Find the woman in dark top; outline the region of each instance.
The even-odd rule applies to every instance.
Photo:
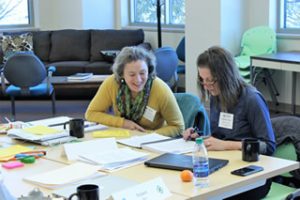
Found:
[[[262,95],[255,88],[244,81],[240,75],[235,63],[233,56],[226,50],[220,47],[212,47],[207,50],[198,56],[197,62],[198,72],[198,85],[202,93],[202,99],[210,98],[210,111],[211,133],[211,137],[207,138],[204,142],[208,150],[241,150],[242,145],[241,140],[244,138],[255,138],[259,140],[260,144],[260,154],[272,155],[276,148],[274,134],[271,123],[268,107]],[[266,195],[270,187],[271,181],[268,180],[266,185],[247,192],[231,198],[233,199],[260,199]],[[199,137],[193,128],[188,128],[183,134],[184,139]]]

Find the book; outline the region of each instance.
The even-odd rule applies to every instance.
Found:
[[[77,73],[75,74],[74,74],[70,76],[67,77],[68,80],[83,80],[91,78],[93,75],[93,73]]]

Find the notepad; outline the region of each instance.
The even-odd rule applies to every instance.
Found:
[[[33,126],[26,128],[22,129],[26,132],[29,133],[36,135],[44,135],[53,134],[61,132],[62,131],[55,128],[52,128],[47,126],[39,125],[35,125],[37,126]]]
[[[130,135],[130,134],[129,130],[113,129],[115,130],[110,130],[94,131],[92,134],[92,136],[96,138],[107,137],[129,137]]]
[[[0,161],[8,161],[10,159],[15,155],[22,152],[30,151],[33,149],[20,145],[14,145],[9,147],[3,148],[1,148],[0,151]]]

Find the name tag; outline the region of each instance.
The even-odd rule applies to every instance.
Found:
[[[132,187],[115,193],[111,196],[113,200],[152,200],[150,199],[161,200],[165,199],[170,196],[172,196],[170,192],[163,181],[161,177],[159,177],[138,185]]]
[[[222,128],[231,129],[233,129],[233,125],[234,115],[230,113],[221,112],[220,115],[219,119],[219,123],[218,126]]]
[[[156,110],[152,109],[151,107],[147,106],[144,113],[143,117],[147,119],[152,122],[153,122],[154,119],[156,114]]]

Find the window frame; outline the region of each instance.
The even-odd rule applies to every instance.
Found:
[[[157,23],[140,22],[136,22],[135,19],[135,0],[128,0],[129,2],[129,26],[135,26],[142,27],[155,28],[157,27]],[[165,18],[163,21],[161,18],[161,25],[162,29],[169,29],[167,28],[174,29],[183,29],[185,28],[185,24],[169,24],[168,22],[172,21],[171,8],[170,4],[169,2],[173,0],[165,0],[168,1],[165,6],[166,6],[165,12],[165,16],[169,15],[168,16],[170,17],[165,17]]]
[[[276,21],[277,33],[287,34],[300,35],[300,27],[298,28],[283,28],[285,27],[281,25],[284,23],[285,17],[283,16],[284,14],[284,5],[286,0],[277,0],[277,17]]]
[[[6,29],[4,30],[10,29],[27,28],[33,28],[34,26],[34,11],[33,0],[27,0],[28,9],[27,7],[28,15],[28,22],[30,23],[26,24],[22,24],[10,25],[0,25],[0,30]]]

